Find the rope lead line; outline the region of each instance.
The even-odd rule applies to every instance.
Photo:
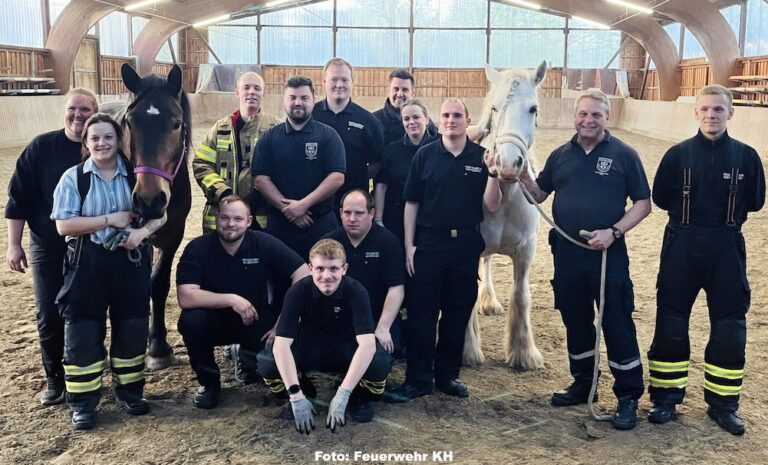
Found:
[[[103,244],[104,248],[112,252],[116,251],[119,245],[125,242],[129,236],[129,232],[119,230],[114,232],[111,236],[109,236]],[[140,263],[142,256],[141,250],[137,248],[132,250],[126,250],[129,261],[137,265]]]
[[[595,349],[594,347],[595,359],[593,369],[593,377],[588,399],[588,407],[591,417],[597,421],[609,421],[612,419],[611,415],[603,414],[599,414],[595,411],[593,399],[597,389],[597,383],[599,374],[600,356],[600,341],[604,308],[606,277],[607,257],[607,249],[602,250],[601,273],[600,296],[600,303],[595,324],[596,330]],[[600,250],[580,242],[572,238],[553,221],[533,198],[527,190],[522,182],[518,182],[522,192],[528,201],[535,206],[543,218],[561,235],[573,244],[588,250]],[[587,239],[591,238],[589,232],[582,230],[579,233],[582,238]]]

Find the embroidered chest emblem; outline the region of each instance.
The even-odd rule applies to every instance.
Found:
[[[723,175],[723,179],[726,180],[731,180],[732,178],[732,177],[731,173],[727,172],[729,173],[724,172]],[[743,180],[744,176],[743,172],[738,175],[738,179],[739,181]]]
[[[365,254],[365,258],[378,258],[380,257],[380,253],[378,251],[375,251],[371,252],[366,252]]]
[[[242,262],[244,265],[250,265],[257,264],[261,261],[260,260],[259,258],[244,258],[243,257]]]
[[[465,171],[468,172],[477,173],[481,173],[482,171],[482,167],[477,166],[465,165]]]
[[[318,151],[318,143],[316,142],[307,142],[309,143],[305,143],[305,151],[306,159],[309,160],[313,160],[317,159]]]
[[[358,129],[363,130],[365,126],[363,124],[351,121],[348,122],[348,127],[353,127]]]
[[[333,312],[335,316],[339,316],[342,311],[342,308],[338,306],[334,306],[336,307],[333,307]]]
[[[608,175],[613,161],[611,158],[599,157],[596,164],[596,169],[595,173],[601,175]]]

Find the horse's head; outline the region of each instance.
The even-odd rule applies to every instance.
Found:
[[[486,64],[486,75],[492,86],[486,97],[482,116],[478,128],[483,137],[480,144],[490,151],[502,180],[515,181],[519,178],[521,171],[526,165],[529,150],[533,143],[538,103],[537,88],[544,78],[547,68],[545,61],[533,72],[522,70],[509,70],[501,72]]]
[[[124,64],[121,69],[122,78],[126,86],[133,94],[133,99],[127,108],[123,122],[124,134],[124,149],[134,165],[137,180],[133,195],[135,209],[145,220],[159,218],[163,216],[170,200],[171,184],[185,161],[185,152],[189,146],[190,132],[189,105],[186,95],[182,89],[182,76],[180,68],[174,64],[166,79],[155,75],[140,77],[131,66]],[[182,170],[182,175],[186,175],[186,170]]]

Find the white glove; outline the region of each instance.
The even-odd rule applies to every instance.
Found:
[[[301,433],[310,434],[310,429],[315,430],[315,424],[314,415],[317,413],[314,406],[305,396],[297,400],[291,400],[291,406],[294,416],[296,430]]]
[[[348,401],[351,394],[349,390],[339,387],[336,394],[330,404],[326,423],[326,427],[335,432],[336,426],[345,426],[345,413]]]

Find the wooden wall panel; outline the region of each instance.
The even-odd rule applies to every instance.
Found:
[[[136,68],[136,64],[133,58],[110,56],[101,56],[101,78],[102,94],[111,95],[127,94],[129,92],[122,82],[121,71],[121,67],[126,62]]]
[[[97,39],[85,38],[82,41],[78,50],[73,67],[73,87],[84,87],[98,94],[101,93],[99,78],[99,61],[100,57],[99,50],[99,44]]]

